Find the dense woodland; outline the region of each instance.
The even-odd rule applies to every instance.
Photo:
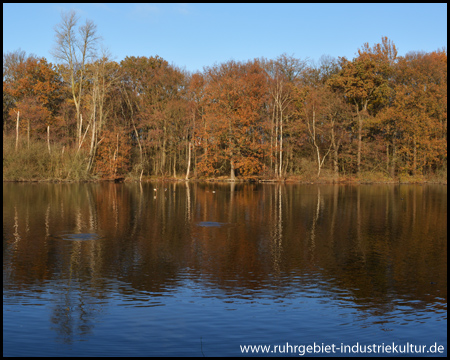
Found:
[[[3,158],[4,180],[140,179],[151,177],[187,179],[221,178],[225,179],[368,179],[372,177],[383,179],[446,177],[447,165],[447,50],[443,49],[428,53],[415,51],[398,57],[395,44],[385,36],[376,44],[363,44],[353,59],[323,57],[316,63],[284,54],[274,59],[260,58],[244,62],[230,61],[205,67],[202,72],[190,73],[175,66],[159,56],[141,57],[130,56],[117,63],[102,48],[95,24],[89,20],[82,24],[74,12],[69,12],[55,28],[54,64],[20,50],[3,55]]]

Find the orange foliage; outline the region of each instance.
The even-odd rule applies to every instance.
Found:
[[[367,171],[383,171],[394,177],[404,174],[432,174],[446,169],[447,151],[447,52],[442,50],[426,53],[411,53],[399,58],[393,42],[385,37],[375,45],[364,44],[353,60],[324,58],[319,67],[283,54],[275,60],[231,61],[205,68],[201,73],[190,74],[171,65],[160,57],[127,57],[119,64],[103,59],[85,66],[80,123],[68,85],[62,81],[67,70],[63,64],[55,67],[44,59],[25,58],[19,53],[4,57],[3,102],[4,131],[15,130],[16,115],[20,112],[20,132],[28,131],[35,138],[45,138],[47,125],[51,126],[52,141],[63,145],[72,144],[83,149],[80,153],[89,154],[87,171],[104,178],[122,177],[130,171],[151,175],[173,175],[177,177],[189,167],[195,176],[224,176],[246,178],[265,176],[281,179],[288,175],[300,175],[309,171],[309,163],[318,165],[316,176],[332,170],[335,177]]]
[[[223,174],[232,169],[237,170],[244,177],[257,174],[261,171],[264,150],[266,146],[264,142],[263,116],[263,108],[267,93],[265,87],[265,74],[258,62],[237,63],[232,60],[220,66],[211,67],[207,70],[205,90],[204,128],[198,132],[202,138],[199,142],[205,151],[198,164],[198,170],[205,175],[216,173]]]
[[[53,65],[48,63],[44,58],[41,59],[29,58],[25,61],[22,61],[11,65],[8,69],[8,73],[3,82],[3,90],[4,94],[12,99],[12,105],[9,112],[12,121],[15,121],[15,115],[18,110],[23,118],[27,118],[32,122],[31,127],[34,129],[45,129],[47,125],[54,125],[56,116],[60,105],[64,97],[63,90],[63,84],[55,70]]]
[[[116,127],[111,130],[106,130],[102,133],[103,137],[101,139],[97,150],[95,172],[105,179],[114,179],[123,176],[129,171],[131,147],[129,143],[129,138],[125,132]]]

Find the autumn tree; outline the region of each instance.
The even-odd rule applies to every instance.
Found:
[[[15,120],[18,113],[20,114],[21,124],[21,128],[25,129],[27,133],[28,143],[32,132],[38,137],[44,136],[47,130],[47,126],[52,126],[57,125],[57,115],[59,111],[59,107],[64,99],[64,85],[56,71],[55,67],[47,62],[45,58],[37,59],[33,57],[29,57],[16,62],[12,61],[7,66],[6,73],[4,77],[3,86],[4,101],[8,99],[7,108],[10,116]]]
[[[158,57],[127,57],[120,63],[122,74],[121,91],[125,101],[126,107],[134,132],[134,138],[139,148],[140,157],[140,171],[144,170],[145,163],[147,167],[145,170],[150,171],[150,160],[153,160],[153,171],[156,167],[156,159],[158,148],[158,141],[161,137],[160,131],[154,126],[151,118],[152,94],[152,85],[155,69],[161,66],[163,59]]]
[[[164,135],[167,140],[163,147],[167,161],[162,162],[162,168],[164,173],[172,173],[173,177],[177,177],[177,168],[186,169],[186,164],[184,154],[186,149],[185,145],[186,135],[186,131],[189,127],[188,99],[187,96],[187,74],[172,65],[165,69],[163,78],[160,85],[162,89],[161,94],[165,102],[163,114],[163,123]]]
[[[188,82],[187,91],[187,96],[189,103],[189,107],[188,107],[190,114],[189,118],[190,120],[186,130],[187,132],[186,137],[188,149],[187,154],[187,167],[185,179],[188,181],[191,167],[191,159],[193,158],[195,173],[196,176],[197,164],[196,166],[197,158],[195,149],[200,148],[203,144],[207,145],[207,141],[202,144],[200,139],[205,138],[206,140],[206,134],[202,134],[205,129],[206,123],[203,116],[204,115],[205,83],[205,77],[199,72],[198,72],[191,75]],[[201,121],[203,118],[203,125]],[[205,153],[207,149],[205,146]]]
[[[339,177],[340,154],[344,146],[348,144],[351,122],[351,115],[349,107],[345,100],[343,93],[330,87],[329,80],[340,72],[340,66],[338,60],[329,56],[324,55],[319,60],[318,64],[313,64],[304,71],[301,78],[301,88],[306,96],[303,99],[304,103],[301,106],[305,115],[305,119],[310,137],[310,142],[315,151],[318,165],[318,175],[325,160],[327,153],[322,157],[321,150],[330,151],[332,158],[334,177]]]
[[[3,53],[3,83],[7,82],[11,83],[15,81],[16,72],[15,70],[19,64],[23,63],[29,58],[37,58],[33,55],[27,55],[25,51],[19,49],[12,52]],[[9,120],[10,116],[9,114],[11,109],[14,108],[16,101],[14,97],[3,89],[3,130],[5,131],[8,127],[8,125],[11,125]]]
[[[91,132],[90,147],[87,168],[87,172],[90,172],[93,166],[97,148],[102,138],[102,133],[106,126],[111,115],[112,106],[114,102],[113,96],[121,77],[118,64],[109,60],[109,56],[105,53],[101,58],[88,66],[87,70],[90,74],[91,81],[87,89],[87,106],[89,119],[85,133],[87,133],[88,128],[91,127]]]
[[[309,141],[314,151],[317,164],[317,177],[319,177],[324,164],[325,160],[330,153],[335,154],[333,159],[335,176],[338,176],[339,149],[342,141],[342,123],[344,114],[344,110],[341,101],[338,97],[325,83],[316,82],[299,89],[296,101],[298,110],[300,111],[300,119],[305,122],[309,137]],[[315,73],[314,69],[310,69],[311,72]]]
[[[95,173],[105,179],[115,179],[126,176],[130,169],[130,154],[131,148],[128,133],[123,127],[112,125],[102,131],[102,141],[97,142],[96,158],[97,160],[94,165]]]
[[[65,66],[60,68],[65,79],[69,84],[72,94],[73,100],[76,110],[76,130],[77,146],[80,146],[83,134],[82,113],[83,92],[85,84],[87,80],[85,76],[86,68],[87,63],[95,56],[96,46],[99,40],[97,33],[96,25],[91,20],[86,20],[85,24],[78,28],[78,35],[76,30],[79,18],[73,10],[67,13],[62,13],[62,19],[60,23],[55,26],[55,46],[52,52],[53,57],[62,62]]]
[[[335,177],[339,177],[340,158],[340,154],[344,147],[348,144],[350,136],[351,116],[351,110],[342,93],[338,91],[334,91],[330,86],[329,81],[332,77],[339,73],[340,67],[338,60],[329,56],[322,56],[319,60],[319,64],[315,69],[318,75],[316,81],[324,87],[323,91],[324,101],[326,105],[325,108],[326,117],[330,123],[329,130],[329,136],[332,149],[333,172]]]
[[[181,128],[180,123],[185,121],[185,108],[187,101],[185,94],[185,75],[178,69],[168,64],[168,62],[160,57],[127,57],[120,63],[123,70],[124,95],[127,100],[128,108],[132,112],[133,122],[140,144],[147,152],[147,156],[153,160],[153,173],[163,175],[168,172],[167,161],[168,155],[171,156],[172,166],[176,161],[176,156]],[[174,128],[179,128],[173,134]]]
[[[397,51],[395,46],[387,37],[383,37],[382,42],[370,47],[368,43],[365,43],[362,48],[358,50],[358,55],[352,62],[344,58],[340,58],[342,68],[338,74],[330,79],[329,83],[335,89],[341,90],[346,98],[354,107],[357,123],[357,139],[358,143],[357,158],[357,171],[359,175],[361,171],[361,162],[363,131],[363,125],[371,115],[370,110],[374,110],[390,95],[389,80],[393,69],[392,65],[395,60],[397,55]]]
[[[268,89],[270,96],[270,108],[271,116],[270,137],[271,159],[271,169],[272,167],[272,158],[273,162],[275,176],[279,178],[283,176],[283,155],[284,151],[283,147],[286,134],[286,127],[287,123],[292,117],[295,112],[293,104],[293,91],[300,77],[303,70],[306,66],[307,62],[282,53],[276,60],[264,61],[264,67],[268,76]],[[292,155],[292,143],[290,151]],[[285,169],[288,167],[286,163]]]
[[[46,137],[51,158],[62,165],[58,174],[67,174],[68,178],[98,177],[112,179],[128,175],[142,179],[143,174],[188,179],[192,176],[223,176],[233,180],[239,178],[269,177],[281,180],[291,174],[315,174],[322,177],[331,169],[336,177],[349,172],[362,176],[363,171],[383,171],[393,177],[406,174],[419,176],[445,171],[447,160],[447,50],[439,50],[429,53],[415,51],[398,58],[396,46],[386,37],[371,47],[367,42],[358,51],[354,59],[322,57],[317,64],[283,54],[272,60],[262,59],[243,62],[229,61],[204,68],[202,72],[188,73],[158,56],[127,57],[118,64],[105,54],[97,55],[99,39],[95,24],[89,20],[79,27],[79,17],[73,11],[62,15],[61,21],[55,28],[55,46],[53,54],[58,63],[54,65],[21,50],[3,55],[3,135],[16,131],[16,147],[7,145],[4,149],[20,156],[19,138],[25,134],[29,142]],[[54,142],[60,143],[59,152],[50,151],[50,133]]]
[[[426,169],[431,170],[441,168],[446,161],[447,103],[447,54],[443,51],[437,51],[428,54],[417,52],[409,53],[405,56],[400,58],[395,68],[394,81],[394,94],[391,105],[383,109],[377,117],[380,132],[384,134],[387,142],[392,144],[393,152],[391,157],[386,153],[386,167],[394,177],[397,167],[402,173],[423,174]]]
[[[263,167],[264,144],[262,140],[265,130],[262,125],[263,111],[263,106],[266,100],[266,75],[257,60],[244,63],[231,61],[205,69],[206,85],[205,92],[206,100],[204,117],[207,137],[202,139],[202,143],[207,143],[208,151],[204,153],[198,164],[199,170],[205,174],[221,174],[228,170],[231,180],[235,179],[237,170],[244,177],[251,176],[259,173]]]

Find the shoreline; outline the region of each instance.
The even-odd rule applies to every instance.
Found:
[[[409,184],[419,184],[417,185],[430,184],[447,185],[447,180],[427,179],[404,179],[400,178],[387,180],[378,180],[350,178],[334,179],[321,179],[309,180],[293,178],[277,179],[237,179],[233,180],[221,178],[206,178],[204,179],[192,178],[188,180],[179,178],[168,178],[156,177],[154,178],[147,178],[142,180],[129,178],[107,179],[95,179],[73,180],[50,179],[36,180],[29,179],[23,180],[13,180],[3,179],[3,183],[90,183],[100,183],[104,182],[117,183],[141,183],[164,182],[190,182],[223,183],[247,183],[270,184],[282,184],[325,185],[337,184],[350,185],[355,185],[388,184],[392,185]]]

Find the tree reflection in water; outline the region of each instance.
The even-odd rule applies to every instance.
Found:
[[[91,184],[4,184],[4,301],[27,301],[24,294],[40,297],[51,310],[50,321],[61,342],[69,343],[93,333],[94,325],[107,315],[107,303],[113,298],[126,304],[144,306],[164,305],[164,299],[189,282],[211,296],[230,301],[284,301],[288,298],[315,297],[319,288],[322,295],[357,310],[358,317],[370,321],[373,315],[377,318],[402,311],[402,316],[413,316],[414,311],[446,312],[447,291],[446,190],[442,186],[388,185],[357,186],[343,185],[310,185],[219,183],[210,184],[181,182],[162,184],[141,183],[133,184],[96,183]],[[198,226],[198,224],[220,224],[220,226]],[[389,330],[389,321],[383,326]]]

